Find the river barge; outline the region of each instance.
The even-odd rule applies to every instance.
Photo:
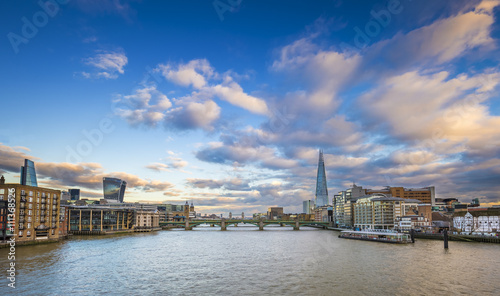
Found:
[[[411,243],[411,239],[410,235],[405,233],[391,232],[362,231],[353,231],[348,230],[340,232],[339,238],[352,239],[370,241],[381,242],[385,243],[402,244]]]

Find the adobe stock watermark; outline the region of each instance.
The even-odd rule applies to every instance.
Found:
[[[7,230],[10,231],[10,238],[8,242],[9,251],[8,256],[9,265],[9,269],[7,269],[7,278],[9,282],[8,285],[11,288],[15,288],[16,280],[16,260],[15,255],[16,251],[15,232],[15,213],[16,209],[15,198],[15,188],[8,188],[8,203],[7,212],[8,210],[7,219]]]
[[[214,0],[212,4],[220,20],[220,21],[224,21],[224,14],[229,11],[230,12],[235,12],[240,5],[242,1],[243,0]]]
[[[41,0],[37,2],[41,9],[33,14],[30,20],[25,16],[20,19],[22,23],[20,33],[8,32],[7,37],[16,55],[19,51],[19,46],[22,44],[26,44],[38,34],[39,30],[47,25],[49,21],[49,17],[54,18],[58,13],[60,9],[60,5],[66,4],[71,0],[51,0],[43,1]]]
[[[110,133],[114,131],[116,127],[111,119],[106,117],[100,120],[97,128],[92,129],[88,131],[84,129],[82,133],[85,138],[78,142],[74,147],[66,146],[66,162],[75,163],[82,162],[84,157],[88,156],[92,153],[94,148],[99,146],[103,141],[105,135]]]

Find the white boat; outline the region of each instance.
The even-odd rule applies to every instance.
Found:
[[[339,238],[353,239],[380,242],[401,244],[410,243],[411,239],[409,234],[396,232],[388,232],[366,231],[353,231],[347,230],[340,233]]]

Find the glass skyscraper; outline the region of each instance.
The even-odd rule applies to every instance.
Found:
[[[26,159],[25,160],[24,166],[21,167],[21,171],[20,184],[22,185],[26,185],[30,186],[37,187],[37,181],[34,162],[30,160]]]
[[[320,207],[326,205],[328,205],[328,195],[326,177],[325,167],[324,163],[323,152],[321,149],[319,153],[319,158],[317,174],[316,195],[316,207]]]
[[[114,178],[104,177],[103,180],[103,185],[104,199],[115,200],[120,201],[118,202],[123,202],[124,198],[124,194],[126,187],[126,182],[120,179]]]
[[[80,189],[69,189],[70,200],[79,200],[80,198]]]

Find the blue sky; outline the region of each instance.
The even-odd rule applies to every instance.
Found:
[[[3,23],[0,42],[0,91],[2,122],[0,129],[0,171],[9,182],[17,182],[23,158],[35,160],[40,185],[58,189],[81,188],[83,197],[98,198],[102,195],[102,176],[121,177],[129,183],[125,199],[129,201],[192,201],[204,213],[241,212],[263,212],[270,206],[284,206],[286,212],[301,212],[302,200],[313,199],[318,149],[324,149],[330,195],[347,188],[354,182],[368,188],[379,188],[386,185],[411,187],[436,186],[438,197],[456,197],[467,203],[477,196],[483,204],[500,204],[500,129],[499,70],[500,2],[493,1],[318,1],[313,4],[300,1],[184,1],[63,0],[47,3],[44,8],[36,1],[3,1],[0,7]]]

